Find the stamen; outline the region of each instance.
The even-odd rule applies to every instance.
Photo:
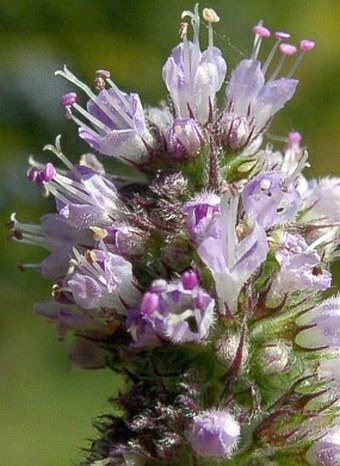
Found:
[[[159,303],[159,297],[156,293],[150,292],[146,292],[143,296],[140,305],[139,309],[141,314],[147,316],[152,314],[158,309]]]
[[[181,281],[184,289],[191,290],[193,290],[198,284],[198,277],[196,273],[192,270],[188,271],[187,271],[182,274]]]
[[[188,25],[189,24],[185,22],[181,22],[179,28],[179,35],[182,40],[187,37]]]
[[[202,14],[204,20],[208,22],[208,38],[209,48],[213,47],[213,32],[212,23],[216,23],[220,21],[220,19],[216,12],[211,8],[204,8]]]
[[[256,25],[254,26],[252,30],[255,35],[253,50],[251,58],[253,60],[257,60],[257,59],[260,49],[262,43],[262,39],[270,37],[271,34],[269,30],[262,25],[262,21],[261,21]]]
[[[305,53],[311,51],[315,46],[315,42],[310,40],[305,39],[300,41],[300,52],[295,62],[290,70],[287,75],[288,78],[292,77],[295,73],[303,58]]]
[[[181,19],[183,19],[187,16],[191,18],[191,23],[193,30],[193,47],[191,55],[191,76],[197,68],[199,61],[200,57],[199,38],[200,18],[199,16],[198,3],[196,3],[194,8],[194,12],[186,10],[182,12]]]
[[[43,148],[44,151],[47,150],[51,152],[55,155],[63,162],[65,166],[71,170],[74,168],[73,164],[68,160],[66,156],[62,153],[60,141],[61,141],[61,135],[58,135],[55,140],[55,147],[51,144],[45,145]]]
[[[279,49],[282,54],[282,55],[275,69],[269,79],[269,81],[276,79],[276,78],[280,71],[285,61],[287,56],[293,56],[297,52],[297,48],[293,45],[284,43],[284,44],[279,45]]]
[[[276,39],[280,41],[284,41],[289,40],[290,36],[290,34],[285,32],[280,31],[276,31],[274,35]]]
[[[55,168],[52,163],[48,162],[42,172],[44,176],[44,182],[48,182],[52,180],[55,177],[56,173],[57,173]]]
[[[90,123],[106,134],[110,132],[112,130],[107,126],[105,125],[99,120],[91,114],[86,110],[82,108],[79,104],[75,103],[74,102],[73,107],[75,109],[88,120],[90,121]]]
[[[71,108],[74,104],[76,102],[77,94],[72,92],[64,95],[60,98],[60,106],[64,108],[65,110],[65,115],[67,119],[71,119],[72,117],[72,113]]]
[[[77,94],[73,92],[69,92],[71,93],[64,94],[60,99],[60,106],[62,106],[64,108],[72,106],[76,101],[77,97]]]
[[[96,76],[94,81],[95,89],[99,92],[105,89],[105,84],[107,79],[110,78],[110,72],[105,70],[97,70],[95,74],[95,76]]]
[[[106,230],[99,227],[93,227],[89,228],[92,230],[92,239],[95,241],[100,241],[104,239],[108,236],[108,232]]]
[[[204,306],[204,299],[203,292],[200,290],[199,290],[196,297],[194,299],[194,305],[196,309],[200,309],[203,310]]]
[[[291,145],[295,144],[300,143],[302,139],[302,135],[299,132],[293,131],[288,134],[288,138],[287,143]]]
[[[38,168],[34,166],[30,168],[27,173],[27,177],[29,181],[34,182],[36,181],[37,176],[39,172]]]
[[[20,271],[24,272],[25,271],[28,269],[30,269],[38,271],[40,270],[40,264],[38,263],[31,263],[31,264],[19,262],[16,264]]]
[[[57,70],[54,75],[60,75],[66,79],[74,84],[85,92],[88,96],[103,112],[103,113],[113,121],[116,121],[116,115],[110,111],[110,109],[102,103],[86,84],[82,82],[72,73],[64,65],[64,70]],[[114,109],[128,125],[129,127],[133,127],[133,122],[130,116],[126,113],[117,105],[110,99],[111,102]],[[120,99],[122,99],[121,93],[115,85],[109,78],[107,81],[114,89],[117,93]]]
[[[291,180],[293,181],[297,180],[296,179],[300,174],[303,170],[305,168],[310,166],[308,162],[307,163],[308,157],[309,155],[307,150],[304,150],[303,155],[297,166],[291,176]]]
[[[85,255],[84,253],[85,258],[89,263],[94,264],[92,263],[96,262],[96,254],[91,250],[86,250]]]
[[[263,74],[265,74],[272,61],[273,58],[281,42],[289,39],[290,38],[290,34],[283,32],[275,32],[275,35],[276,41],[265,62],[262,68]]]

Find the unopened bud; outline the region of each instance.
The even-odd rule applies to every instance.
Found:
[[[288,346],[282,342],[271,342],[273,343],[268,343],[265,347],[261,349],[259,356],[259,367],[263,374],[268,375],[281,372],[285,370],[288,364],[289,360],[289,356],[290,350]]]
[[[222,337],[217,341],[215,345],[216,355],[218,359],[221,363],[227,367],[231,366],[235,359],[236,354],[239,348],[240,342],[240,334],[230,334]],[[248,352],[247,345],[243,345],[242,350],[241,367],[244,367],[248,358]]]

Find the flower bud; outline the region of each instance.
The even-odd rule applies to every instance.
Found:
[[[221,121],[222,127],[222,142],[230,148],[234,150],[242,148],[247,142],[250,136],[250,129],[249,124],[247,118],[243,116],[239,116],[235,117],[229,114],[227,114],[222,117]]]
[[[216,355],[218,359],[221,363],[227,367],[230,367],[234,361],[240,344],[240,334],[231,334],[229,335],[225,335],[218,340],[215,345]],[[243,345],[242,349],[241,364],[240,364],[242,369],[244,367],[248,358],[248,350],[247,345]]]
[[[240,427],[239,425],[232,415],[225,411],[205,411],[194,417],[191,438],[191,444],[194,451],[201,456],[206,457],[213,457],[217,458],[230,457],[232,452],[235,448],[240,434]]]
[[[281,372],[285,370],[288,364],[289,360],[289,347],[282,342],[274,343],[276,342],[269,342],[265,347],[261,349],[258,360],[260,369],[263,374],[268,375]]]
[[[168,147],[168,149],[174,159],[183,159],[195,156],[200,148],[203,140],[201,132],[196,122],[192,119],[176,119],[171,127],[166,134],[166,140]]]
[[[329,432],[319,440],[315,442],[315,444],[311,446],[306,455],[306,459],[310,465],[315,466],[340,466],[340,426],[337,426]]]

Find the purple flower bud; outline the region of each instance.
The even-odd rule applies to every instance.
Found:
[[[225,411],[212,410],[203,412],[194,417],[191,435],[191,445],[194,451],[199,455],[205,457],[221,458],[230,457],[237,445],[240,434],[240,427],[238,423],[231,414]]]
[[[166,134],[166,140],[169,152],[174,159],[183,159],[195,156],[201,147],[203,141],[203,137],[197,123],[192,119],[176,119]]]
[[[296,321],[298,325],[307,327],[298,333],[295,339],[297,344],[305,348],[317,348],[326,347],[340,349],[340,296],[336,296],[328,299],[318,306],[300,316]]]
[[[232,149],[239,149],[243,147],[248,141],[251,134],[251,130],[248,119],[244,116],[234,116],[229,113],[224,113],[220,121],[220,125],[222,137],[222,142]]]
[[[315,466],[340,466],[340,426],[336,426],[328,431],[322,438],[318,440],[311,446],[306,455],[306,459],[310,465]]]
[[[205,236],[210,228],[208,227],[213,227],[213,221],[214,217],[219,215],[220,207],[220,197],[212,193],[202,193],[197,195],[191,200],[184,204],[182,210],[185,215],[186,213],[186,227],[190,238],[195,244],[199,244]]]

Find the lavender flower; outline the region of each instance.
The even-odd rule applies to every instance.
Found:
[[[207,50],[201,53],[199,42],[199,34],[200,20],[198,8],[196,3],[194,12],[186,11],[182,12],[182,19],[188,16],[191,20],[191,24],[193,29],[193,42],[187,40],[187,23],[182,23],[181,36],[183,42],[175,48],[165,64],[163,68],[163,79],[170,94],[174,105],[176,117],[182,119],[193,118],[199,123],[204,124],[211,118],[214,107],[216,92],[222,87],[226,72],[226,64],[219,49],[213,46],[213,42],[212,23],[220,21],[217,15],[209,15],[207,11],[204,18],[208,22],[209,28],[209,44]]]
[[[138,95],[133,93],[128,95],[119,90],[115,84],[111,81],[109,72],[102,70],[96,71],[96,86],[99,91],[97,96],[84,84],[71,73],[65,65],[64,70],[58,70],[55,74],[60,75],[77,86],[85,92],[90,99],[87,105],[87,110],[83,109],[76,101],[77,95],[73,93],[69,93],[61,97],[60,104],[66,111],[66,116],[74,121],[79,127],[79,136],[93,148],[103,154],[116,157],[128,163],[139,163],[147,158],[147,151],[144,142],[152,144],[152,137],[147,128],[143,109]],[[84,117],[84,121],[74,115],[73,109]],[[109,89],[105,90],[105,83],[110,85]]]
[[[201,456],[206,457],[221,458],[230,457],[236,446],[240,435],[240,426],[231,414],[225,411],[214,411],[209,411],[203,412],[194,417],[191,435],[191,444],[194,451]]]
[[[226,88],[227,108],[221,120],[226,143],[233,149],[240,148],[258,136],[258,142],[261,143],[261,133],[267,129],[273,116],[293,97],[298,81],[291,78],[296,69],[299,60],[293,65],[287,76],[276,79],[286,58],[296,54],[298,48],[284,42],[290,38],[289,34],[279,32],[275,33],[276,42],[265,63],[262,66],[258,58],[262,41],[272,35],[268,29],[260,24],[253,28],[255,38],[253,52],[251,58],[242,60],[233,72]],[[277,66],[266,81],[265,75],[277,50],[282,54]],[[301,51],[305,48],[300,45]]]
[[[197,286],[197,278],[184,274],[181,281],[178,282],[162,283],[160,287],[157,281],[151,288],[151,292],[147,292],[143,297],[139,308],[141,320],[147,324],[146,329],[150,326],[159,337],[168,339],[176,343],[183,343],[193,341],[200,341],[207,335],[214,321],[214,313],[215,301],[202,289]],[[143,325],[143,339],[145,332],[145,325]]]
[[[273,294],[282,296],[286,294],[307,289],[311,289],[323,291],[330,287],[332,278],[331,274],[320,265],[321,259],[317,252],[309,247],[302,236],[298,235],[294,235],[284,232],[282,236],[280,244],[275,254],[277,260],[280,265],[280,270],[273,282],[271,290]]]
[[[339,227],[340,217],[339,213],[340,211],[340,178],[332,177],[334,178],[329,177],[318,180],[310,180],[308,188],[303,194],[304,208],[303,218],[302,216],[303,221],[309,221],[314,220],[319,222],[317,223],[336,223]]]
[[[318,306],[307,312],[297,319],[297,324],[306,328],[301,330],[296,337],[295,341],[299,345],[306,348],[313,348],[326,347],[340,349],[340,297],[336,296],[328,299]]]
[[[239,201],[238,196],[228,198],[227,195],[223,195],[221,203],[221,216],[216,220],[220,233],[220,237],[207,236],[199,246],[197,251],[200,257],[209,268],[213,276],[215,283],[217,295],[222,304],[227,304],[231,312],[236,312],[238,297],[243,286],[246,282],[266,258],[268,250],[267,238],[264,229],[256,222],[241,225],[237,225],[237,213]]]
[[[340,427],[337,426],[330,430],[313,445],[308,451],[306,455],[306,458],[309,464],[313,466],[340,466]]]
[[[71,267],[65,279],[65,285],[70,291],[75,302],[81,307],[85,309],[92,309],[98,307],[103,307],[112,308],[119,312],[123,312],[127,307],[132,306],[138,301],[139,293],[135,285],[132,273],[132,265],[122,257],[112,253],[104,249],[94,249],[86,251],[85,255],[79,254],[77,250],[74,250],[75,257],[70,261]]]
[[[266,229],[279,224],[292,220],[301,206],[301,201],[300,196],[293,184],[291,179],[281,172],[277,171],[272,173],[261,173],[254,177],[251,181],[247,183],[242,194],[242,198],[246,212],[250,213],[257,222]]]
[[[69,118],[79,126],[79,135],[92,149],[132,165],[128,175],[108,174],[94,154],[83,154],[75,165],[62,153],[59,136],[54,144],[45,147],[64,163],[66,171],[49,162],[42,164],[30,158],[29,180],[55,199],[56,213],[43,216],[38,224],[23,224],[12,215],[8,225],[12,239],[45,248],[50,255],[38,264],[21,264],[21,269],[33,268],[52,281],[51,301],[36,304],[35,312],[54,323],[59,340],[63,341],[69,331],[75,337],[67,353],[73,367],[96,369],[107,366],[125,376],[128,385],[116,395],[115,403],[121,415],[103,416],[99,427],[100,435],[91,445],[85,465],[158,464],[194,464],[207,461],[235,464],[285,464],[339,465],[338,421],[339,413],[340,296],[322,301],[321,293],[332,285],[329,264],[336,254],[339,241],[339,178],[308,182],[301,171],[308,166],[308,154],[297,131],[290,132],[282,149],[270,144],[261,147],[263,137],[274,115],[292,98],[298,81],[292,78],[305,53],[313,49],[315,42],[303,39],[297,47],[287,42],[289,33],[275,32],[276,41],[263,64],[258,60],[261,45],[272,33],[260,23],[253,27],[255,38],[252,55],[237,65],[226,85],[227,107],[218,110],[215,98],[226,76],[226,62],[213,43],[213,24],[220,20],[215,10],[204,8],[202,14],[208,30],[208,47],[202,53],[199,42],[200,15],[197,3],[192,11],[183,11],[182,19],[189,17],[193,31],[193,41],[188,41],[188,23],[180,24],[181,43],[173,51],[163,67],[163,77],[173,105],[161,102],[158,108],[143,109],[138,94],[121,92],[103,69],[96,72],[95,93],[65,68],[56,72],[83,90],[89,99],[85,109],[79,105],[74,91],[62,96],[60,103]],[[297,58],[284,77],[279,78],[284,61],[295,54]]]

